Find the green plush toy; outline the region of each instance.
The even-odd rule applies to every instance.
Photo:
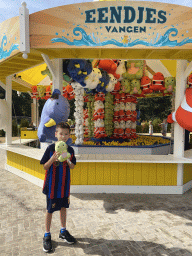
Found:
[[[109,102],[106,102],[106,100],[104,105],[106,110],[107,109],[114,109],[114,105]]]
[[[166,91],[165,89],[164,93],[170,93],[175,92],[175,87],[176,89],[175,85],[176,87],[176,82],[175,77],[166,77],[165,80],[165,85]]]
[[[131,89],[131,84],[129,80],[127,79],[123,79],[122,81],[121,79],[121,83],[122,87],[121,86],[122,90],[121,89],[120,93],[130,93]]]
[[[132,61],[127,61],[127,70],[126,72],[122,74],[123,78],[126,78],[130,80],[137,79],[141,79],[143,75],[144,61],[142,60],[130,60]]]
[[[142,92],[140,86],[140,80],[134,79],[131,81],[131,90],[130,94],[132,95],[133,94],[141,94]]]
[[[61,154],[58,158],[59,161],[62,162],[63,162],[69,158],[70,158],[71,154],[70,156],[70,153],[67,152],[67,145],[66,143],[62,141],[59,141],[55,143],[55,151],[60,153]]]

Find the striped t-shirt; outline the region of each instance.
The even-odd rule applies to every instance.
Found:
[[[57,166],[53,163],[48,170],[46,170],[43,188],[42,192],[48,196],[48,198],[53,199],[58,198],[69,197],[70,193],[70,169],[66,161],[59,163],[59,166]],[[45,164],[51,157],[54,154],[55,150],[55,144],[50,144],[47,148],[40,162],[40,164]],[[68,151],[71,155],[70,160],[73,164],[76,164],[76,159],[74,155],[74,151],[72,147],[68,146]]]

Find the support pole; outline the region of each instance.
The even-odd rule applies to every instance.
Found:
[[[55,89],[59,89],[61,92],[62,94],[63,86],[63,60],[61,59],[54,59],[52,62],[54,69],[55,77],[53,77],[53,90]]]
[[[35,99],[37,98],[33,99],[33,103],[31,105],[31,115],[32,113],[31,117],[32,115],[32,120],[33,124],[37,127],[37,99]]]
[[[176,79],[176,85],[175,104],[175,111],[179,107],[184,97],[184,94],[186,86],[186,79],[184,76],[185,71],[187,67],[187,61],[185,60],[177,60]],[[175,122],[174,125],[174,157],[184,157],[184,130],[179,124]],[[177,164],[177,185],[183,186],[183,164]]]
[[[6,145],[8,145],[12,144],[12,76],[8,76],[7,78],[6,76],[6,97],[5,97],[7,102],[9,115],[8,116],[6,130]]]
[[[63,60],[59,58],[51,60],[49,59],[48,55],[44,54],[42,54],[42,56],[50,71],[52,75],[53,81],[53,88],[52,92],[55,89],[59,89],[61,92],[62,94],[63,84]]]

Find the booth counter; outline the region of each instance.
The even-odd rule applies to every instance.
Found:
[[[192,172],[190,171],[192,167],[192,150],[187,150],[183,158],[178,158],[171,155],[136,155],[114,154],[82,154],[76,155],[77,163],[76,167],[71,172],[71,193],[103,193],[139,193],[162,194],[182,194],[190,188],[192,184]],[[44,149],[31,148],[20,144],[9,145],[1,144],[0,148],[6,150],[7,158],[6,169],[11,172],[41,187],[42,187],[45,174],[45,171],[42,165],[40,165],[40,161],[44,153]],[[178,171],[178,165],[184,165],[183,175],[181,178]]]

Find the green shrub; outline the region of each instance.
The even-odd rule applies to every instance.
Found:
[[[20,128],[23,127],[27,127],[28,129],[29,125],[29,121],[28,120],[23,118],[22,120],[21,118]]]
[[[136,128],[136,133],[141,133],[142,132],[142,128],[141,125],[137,125]]]
[[[159,124],[163,123],[162,122],[160,118],[157,118],[152,121],[153,127],[153,133],[160,133],[161,131],[161,126]]]
[[[18,136],[18,129],[16,120],[12,120],[12,136]]]

